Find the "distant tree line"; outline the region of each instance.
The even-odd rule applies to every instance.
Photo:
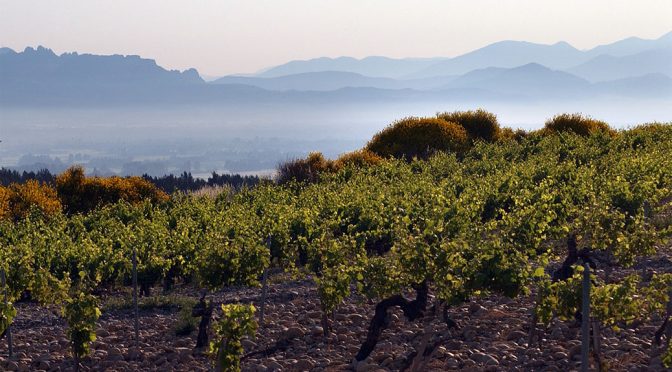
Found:
[[[259,176],[242,176],[238,174],[218,174],[214,171],[207,180],[199,178],[194,178],[191,173],[183,172],[180,176],[170,175],[166,175],[159,177],[154,177],[144,174],[143,178],[151,182],[168,194],[177,191],[193,191],[201,189],[207,186],[213,187],[218,186],[229,185],[237,189],[245,186],[249,187],[257,185],[260,181]]]
[[[31,171],[29,172],[24,171],[21,173],[15,170],[4,168],[0,168],[0,185],[7,187],[11,184],[23,184],[30,180],[34,180],[43,183],[54,184],[55,177],[49,170],[45,169],[40,170],[36,172]]]
[[[193,191],[201,189],[207,186],[218,186],[229,185],[235,188],[240,188],[244,186],[251,187],[257,185],[260,181],[259,176],[243,176],[236,174],[232,175],[228,174],[218,174],[214,171],[207,180],[193,177],[191,173],[187,172],[183,172],[180,176],[171,175],[166,175],[159,177],[153,177],[145,174],[141,177],[150,182],[163,191],[170,194],[176,191]],[[12,184],[23,184],[30,180],[38,181],[39,183],[54,184],[56,176],[46,169],[43,169],[36,172],[18,171],[5,168],[0,168],[0,185],[7,187]]]

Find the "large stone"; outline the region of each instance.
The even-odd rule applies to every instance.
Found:
[[[315,363],[312,361],[308,359],[303,359],[296,362],[293,367],[297,370],[304,371],[308,371],[314,368]]]
[[[277,362],[275,361],[268,361],[266,366],[268,371],[273,371],[282,370],[283,368],[283,366]]]
[[[471,302],[468,308],[469,313],[472,314],[476,314],[480,313],[485,310],[485,308],[479,304],[475,302]]]
[[[323,327],[319,326],[316,326],[311,329],[312,336],[320,336],[324,334],[324,330]]]
[[[305,333],[301,328],[297,327],[291,327],[282,333],[280,338],[288,340],[303,337]]]
[[[499,365],[499,361],[497,359],[490,355],[478,352],[471,354],[470,358],[474,361],[481,364],[488,365]]]
[[[369,363],[365,361],[360,361],[362,362],[357,363],[355,367],[355,372],[365,372],[374,371],[380,368],[377,364],[371,363]]]
[[[528,336],[526,332],[519,330],[513,330],[507,334],[506,339],[508,341],[513,341],[518,340],[522,338],[526,338]]]

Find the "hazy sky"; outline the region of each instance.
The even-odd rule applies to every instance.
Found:
[[[564,41],[582,49],[632,36],[655,38],[672,30],[672,1],[668,0],[470,0],[193,0],[189,1],[169,0],[0,0],[0,45],[21,50],[27,46],[45,45],[59,52],[74,51],[101,54],[135,54],[154,59],[164,67],[178,69],[194,67],[204,74],[211,75],[253,71],[290,60],[320,57],[384,55],[394,57],[454,56],[503,39],[522,40],[545,43]]]

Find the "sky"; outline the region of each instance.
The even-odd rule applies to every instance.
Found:
[[[582,50],[632,36],[651,39],[672,31],[672,0],[561,0],[276,0],[0,0],[0,45],[21,51],[27,46],[42,45],[60,53],[73,51],[98,54],[135,54],[154,59],[163,67],[181,70],[194,67],[203,75],[218,76],[234,73],[248,73],[296,59],[347,56],[359,58],[372,55],[380,55],[398,58],[415,57],[455,56],[500,40],[521,40],[551,44],[563,40]]]

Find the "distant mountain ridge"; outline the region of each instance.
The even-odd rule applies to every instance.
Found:
[[[566,70],[571,73],[591,81],[596,82],[628,78],[650,74],[662,74],[672,78],[672,47],[664,49],[655,49],[624,56],[600,55],[582,64]]]
[[[523,96],[564,97],[582,95],[590,88],[590,83],[583,79],[562,71],[552,70],[537,63],[530,63],[525,65],[512,68],[500,68],[494,67],[472,71],[450,82],[445,88],[455,89],[460,88],[476,88],[502,94],[512,94]]]
[[[636,37],[627,38],[616,42],[595,47],[585,52],[593,57],[601,55],[610,55],[616,57],[620,57],[640,53],[647,50],[654,50],[659,49],[672,48],[672,31],[663,35],[656,39],[643,39]]]
[[[630,38],[599,46],[584,51],[577,49],[564,41],[553,44],[541,44],[522,41],[514,41],[508,40],[497,42],[453,58],[405,59],[393,59],[382,57],[371,57],[356,59],[350,57],[328,58],[324,57],[308,60],[299,60],[272,67],[254,75],[258,77],[275,77],[309,72],[332,71],[354,72],[373,77],[388,77],[400,79],[409,79],[453,75],[461,75],[470,71],[491,67],[511,68],[531,63],[537,63],[556,70],[568,70],[602,55],[609,55],[619,57],[660,49],[672,49],[672,31],[656,39]]]
[[[348,57],[343,57],[333,58],[323,57],[307,60],[301,60],[291,61],[281,65],[268,68],[254,75],[260,77],[276,77],[301,73],[331,71],[338,71],[355,73],[372,77],[395,78],[401,78],[423,68],[428,67],[446,58],[414,58],[396,59],[378,56],[372,56],[359,59]]]
[[[672,32],[654,40],[631,38],[581,51],[564,42],[547,45],[516,41],[502,41],[453,58],[397,59],[384,57],[350,58],[321,58],[305,61],[294,61],[267,69],[253,76],[226,76],[206,83],[195,69],[180,71],[164,69],[153,60],[134,56],[65,53],[58,55],[45,47],[27,48],[20,53],[8,48],[0,48],[0,105],[57,105],[231,104],[268,102],[310,104],[317,102],[350,102],[462,100],[546,100],[587,99],[599,97],[621,97],[643,99],[672,98]]]
[[[227,76],[214,80],[211,84],[240,84],[249,85],[269,90],[280,91],[296,90],[305,91],[327,91],[348,88],[366,87],[384,89],[415,89],[424,90],[437,88],[456,78],[458,76],[447,76],[418,79],[411,79],[403,80],[399,79],[371,77],[356,73],[340,71],[322,71],[320,72],[307,72],[276,77]]]
[[[159,84],[200,84],[204,82],[194,68],[183,71],[167,70],[157,65],[153,59],[146,59],[133,55],[127,56],[115,55],[105,56],[88,54],[68,53],[57,55],[50,49],[40,46],[36,48],[27,47],[23,52],[18,53],[5,47],[0,55],[0,83],[16,82],[41,84],[47,82],[62,82],[68,84],[89,83],[108,84],[144,84],[148,83]]]

